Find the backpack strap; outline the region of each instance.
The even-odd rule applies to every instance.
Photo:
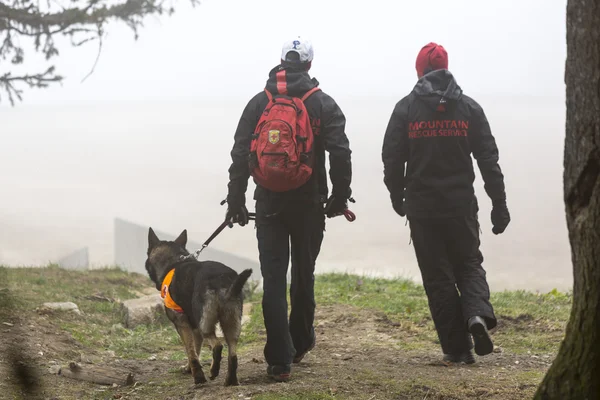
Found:
[[[303,102],[314,93],[317,91],[322,90],[318,87],[314,87],[303,95],[301,99]],[[269,102],[272,102],[273,100],[273,96],[270,91],[269,91],[265,88],[264,90],[268,98]]]
[[[269,102],[272,102],[273,98],[272,94],[265,88],[264,90],[268,98]]]
[[[288,95],[287,82],[286,73],[286,69],[280,69],[276,74],[276,86],[278,94]]]
[[[301,99],[303,102],[314,93],[320,89],[319,87],[315,87],[305,93],[302,97]]]

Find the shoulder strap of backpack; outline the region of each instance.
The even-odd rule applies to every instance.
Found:
[[[264,90],[268,98],[269,102],[272,102],[273,97],[271,93],[265,88]]]
[[[320,89],[319,87],[315,87],[305,93],[302,97],[301,99],[303,102],[314,93]]]

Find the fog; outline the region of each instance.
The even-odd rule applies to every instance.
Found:
[[[269,69],[277,64],[281,43],[296,32],[311,37],[315,47],[315,62],[310,74],[318,78],[324,91],[334,96],[347,117],[347,132],[353,152],[353,188],[357,220],[351,224],[341,217],[327,221],[325,238],[317,267],[318,272],[339,271],[420,279],[406,220],[393,213],[383,181],[381,147],[385,128],[395,103],[412,89],[416,80],[414,61],[419,48],[431,40],[443,44],[449,52],[450,67],[464,91],[483,105],[498,144],[512,221],[504,235],[492,235],[489,215],[491,207],[476,168],[484,263],[492,290],[523,288],[531,290],[570,289],[573,280],[562,193],[562,171],[565,118],[563,71],[565,54],[564,27],[565,1],[506,2],[492,6],[473,1],[448,2],[434,1],[420,6],[390,5],[386,2],[305,2],[295,5],[272,1],[212,1],[193,9],[184,4],[175,16],[150,23],[137,43],[126,28],[112,26],[95,72],[84,83],[80,82],[92,66],[98,48],[65,49],[57,65],[68,78],[63,85],[43,90],[25,90],[24,101],[11,108],[7,103],[0,104],[0,263],[11,265],[44,265],[80,247],[88,246],[93,267],[113,263],[113,218],[118,217],[175,234],[187,228],[190,239],[202,243],[222,221],[226,209],[218,204],[226,195],[231,146],[237,121],[248,100],[263,87]],[[255,260],[258,256],[253,224],[224,231],[210,246]],[[295,13],[289,25],[274,34],[271,24],[278,12]],[[247,194],[249,209],[253,209],[251,183]]]

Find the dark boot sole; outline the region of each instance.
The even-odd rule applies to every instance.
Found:
[[[289,373],[282,373],[284,374],[274,375],[269,375],[269,377],[277,382],[287,382],[290,380],[291,374]]]
[[[464,363],[468,365],[474,364],[476,361],[474,357],[470,356],[471,357],[466,357],[461,361]]]
[[[291,376],[291,372],[290,370],[286,371],[285,369],[282,370],[281,366],[269,366],[267,369],[267,374],[269,377],[277,382],[288,382]],[[282,372],[277,373],[274,371],[282,371]]]
[[[468,364],[466,365],[474,364],[476,361],[473,355],[469,354],[470,355],[460,356],[447,356],[449,355],[444,356],[442,362],[446,364]]]
[[[481,323],[475,322],[470,328],[471,333],[475,344],[474,349],[476,354],[480,356],[488,355],[493,352],[493,343],[485,326]]]

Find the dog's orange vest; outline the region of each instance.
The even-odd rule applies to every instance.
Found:
[[[180,313],[184,313],[182,309],[172,298],[169,292],[169,287],[171,283],[175,270],[176,269],[172,269],[172,270],[168,272],[164,279],[162,283],[161,290],[161,297],[164,301],[166,307]]]

